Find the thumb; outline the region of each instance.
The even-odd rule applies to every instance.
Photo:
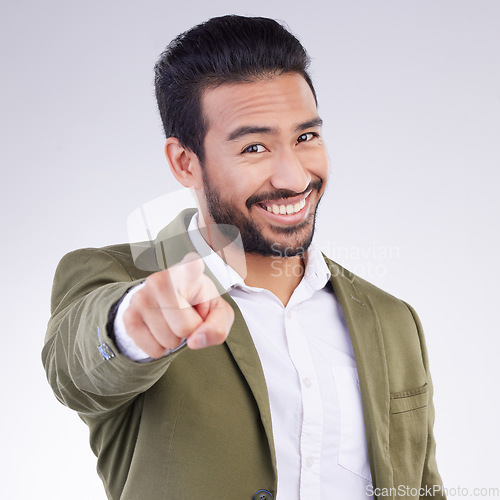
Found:
[[[192,349],[200,349],[209,346],[222,344],[227,338],[234,320],[234,312],[231,306],[220,296],[210,301],[210,307],[207,315],[203,322],[193,333],[187,340],[188,347]]]

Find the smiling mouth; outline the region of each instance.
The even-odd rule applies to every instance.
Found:
[[[299,202],[293,205],[291,204],[284,205],[280,204],[280,205],[276,204],[268,205],[261,204],[262,208],[266,209],[269,212],[273,213],[277,215],[279,214],[284,215],[292,215],[302,210],[305,206],[305,200],[301,201],[303,202]]]
[[[306,200],[312,191],[311,189],[304,195],[284,200],[272,200],[265,202],[259,203],[259,206],[271,213],[278,215],[293,215],[303,210],[306,204]]]

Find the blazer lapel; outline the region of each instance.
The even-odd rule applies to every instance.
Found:
[[[389,403],[390,399],[387,369],[383,341],[377,316],[369,298],[356,284],[356,277],[337,264],[325,257],[326,262],[332,275],[331,280],[334,292],[341,306],[351,339],[357,367],[361,394],[369,459],[374,486],[381,488],[385,487],[390,488],[393,483],[393,475],[389,452]]]
[[[232,306],[235,314],[235,320],[225,344],[230,354],[234,359],[247,382],[260,411],[260,416],[268,441],[274,470],[276,475],[276,462],[271,417],[267,387],[261,363],[250,333],[247,327],[240,310],[234,301],[206,266],[205,274],[209,276],[214,283],[222,297]],[[159,233],[155,243],[156,258],[159,269],[165,269],[179,262],[187,253],[196,251],[187,233],[187,229],[192,217],[196,212],[196,208],[183,211],[167,226]]]
[[[249,331],[239,309],[234,301],[227,294],[222,297],[231,304],[235,313],[235,319],[229,336],[226,343],[232,355],[244,376],[257,403],[260,412],[260,416],[268,441],[275,477],[277,477],[276,459],[275,452],[269,398],[263,370],[260,361],[259,357]]]

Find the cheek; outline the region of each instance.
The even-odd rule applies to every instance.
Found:
[[[222,184],[226,189],[233,200],[240,204],[244,204],[249,197],[259,192],[265,187],[266,179],[266,170],[261,164],[260,168],[255,165],[246,165],[242,168],[235,167],[222,181]]]
[[[311,151],[303,154],[302,164],[310,173],[320,178],[324,181],[326,181],[328,176],[330,166],[329,163],[329,158],[326,149],[323,148],[319,149]]]

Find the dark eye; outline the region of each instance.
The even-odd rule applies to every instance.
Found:
[[[313,132],[308,132],[310,133],[305,133],[300,135],[297,140],[297,143],[303,142],[307,142],[318,136],[319,135]]]
[[[242,153],[261,153],[265,151],[267,149],[261,144],[252,144],[243,149]]]

